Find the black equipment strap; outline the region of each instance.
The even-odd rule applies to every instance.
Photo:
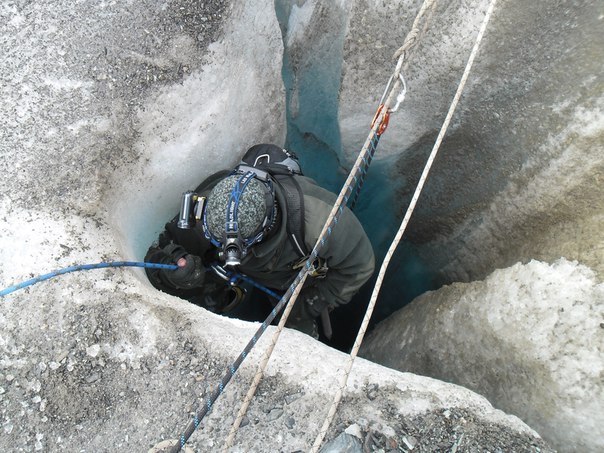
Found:
[[[286,228],[290,241],[297,252],[303,257],[308,256],[309,253],[305,244],[304,237],[304,202],[302,190],[299,184],[292,175],[273,175],[274,179],[278,182],[283,191],[286,200],[287,210],[287,221]]]

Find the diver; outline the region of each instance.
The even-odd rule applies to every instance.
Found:
[[[149,280],[157,289],[188,300],[216,313],[227,313],[243,299],[245,290],[229,281],[230,271],[235,271],[272,290],[283,293],[288,289],[309,256],[335,203],[336,196],[303,175],[295,154],[275,145],[260,144],[249,148],[236,169],[221,171],[204,180],[194,191],[183,194],[180,214],[166,225],[158,240],[148,250],[145,261],[178,264],[178,270],[145,269]],[[329,312],[340,305],[348,303],[361,286],[370,278],[374,270],[374,255],[370,242],[359,221],[348,208],[343,208],[340,218],[313,265],[286,325],[318,338],[318,319],[322,319],[325,336],[330,337]]]

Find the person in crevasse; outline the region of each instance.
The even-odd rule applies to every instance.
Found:
[[[312,250],[335,203],[336,195],[318,186],[311,178],[303,176],[295,154],[275,145],[261,144],[252,147],[246,152],[240,164],[232,171],[221,171],[207,178],[195,190],[184,194],[180,214],[167,224],[156,243],[149,248],[144,261],[177,264],[178,270],[146,269],[149,280],[157,289],[185,299],[218,313],[226,313],[243,298],[241,289],[228,283],[228,271],[235,271],[270,289],[283,293],[288,289]],[[374,254],[369,240],[356,216],[345,206],[331,234],[321,249],[288,319],[287,326],[318,338],[317,318],[323,321],[324,332],[329,336],[329,312],[338,306],[347,303],[372,274],[374,269]]]

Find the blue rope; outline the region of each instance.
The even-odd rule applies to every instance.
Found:
[[[282,296],[273,291],[266,287],[258,283],[252,279],[244,275],[232,272],[228,272],[229,276],[230,276],[231,280],[236,282],[239,279],[247,282],[251,284],[262,291],[278,300],[280,300]]]
[[[362,188],[364,184],[364,182],[368,169],[376,150],[381,136],[380,134],[376,134],[372,139],[370,143],[369,152],[368,158],[363,159],[364,165],[361,169],[361,173],[360,178],[355,177],[356,190],[350,201],[349,208],[353,211],[355,207]]]
[[[72,266],[51,272],[6,288],[0,291],[0,297],[4,296],[13,292],[60,275],[78,271],[104,268],[119,267],[137,267],[161,269],[169,269],[174,270],[179,269],[177,265],[164,264],[140,262],[120,261],[114,262],[105,262],[93,264],[85,264]]]

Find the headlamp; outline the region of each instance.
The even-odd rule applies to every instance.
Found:
[[[247,248],[242,247],[241,241],[237,238],[230,238],[225,241],[221,251],[219,252],[219,256],[224,262],[226,266],[234,267],[240,265],[242,260],[247,253]]]

